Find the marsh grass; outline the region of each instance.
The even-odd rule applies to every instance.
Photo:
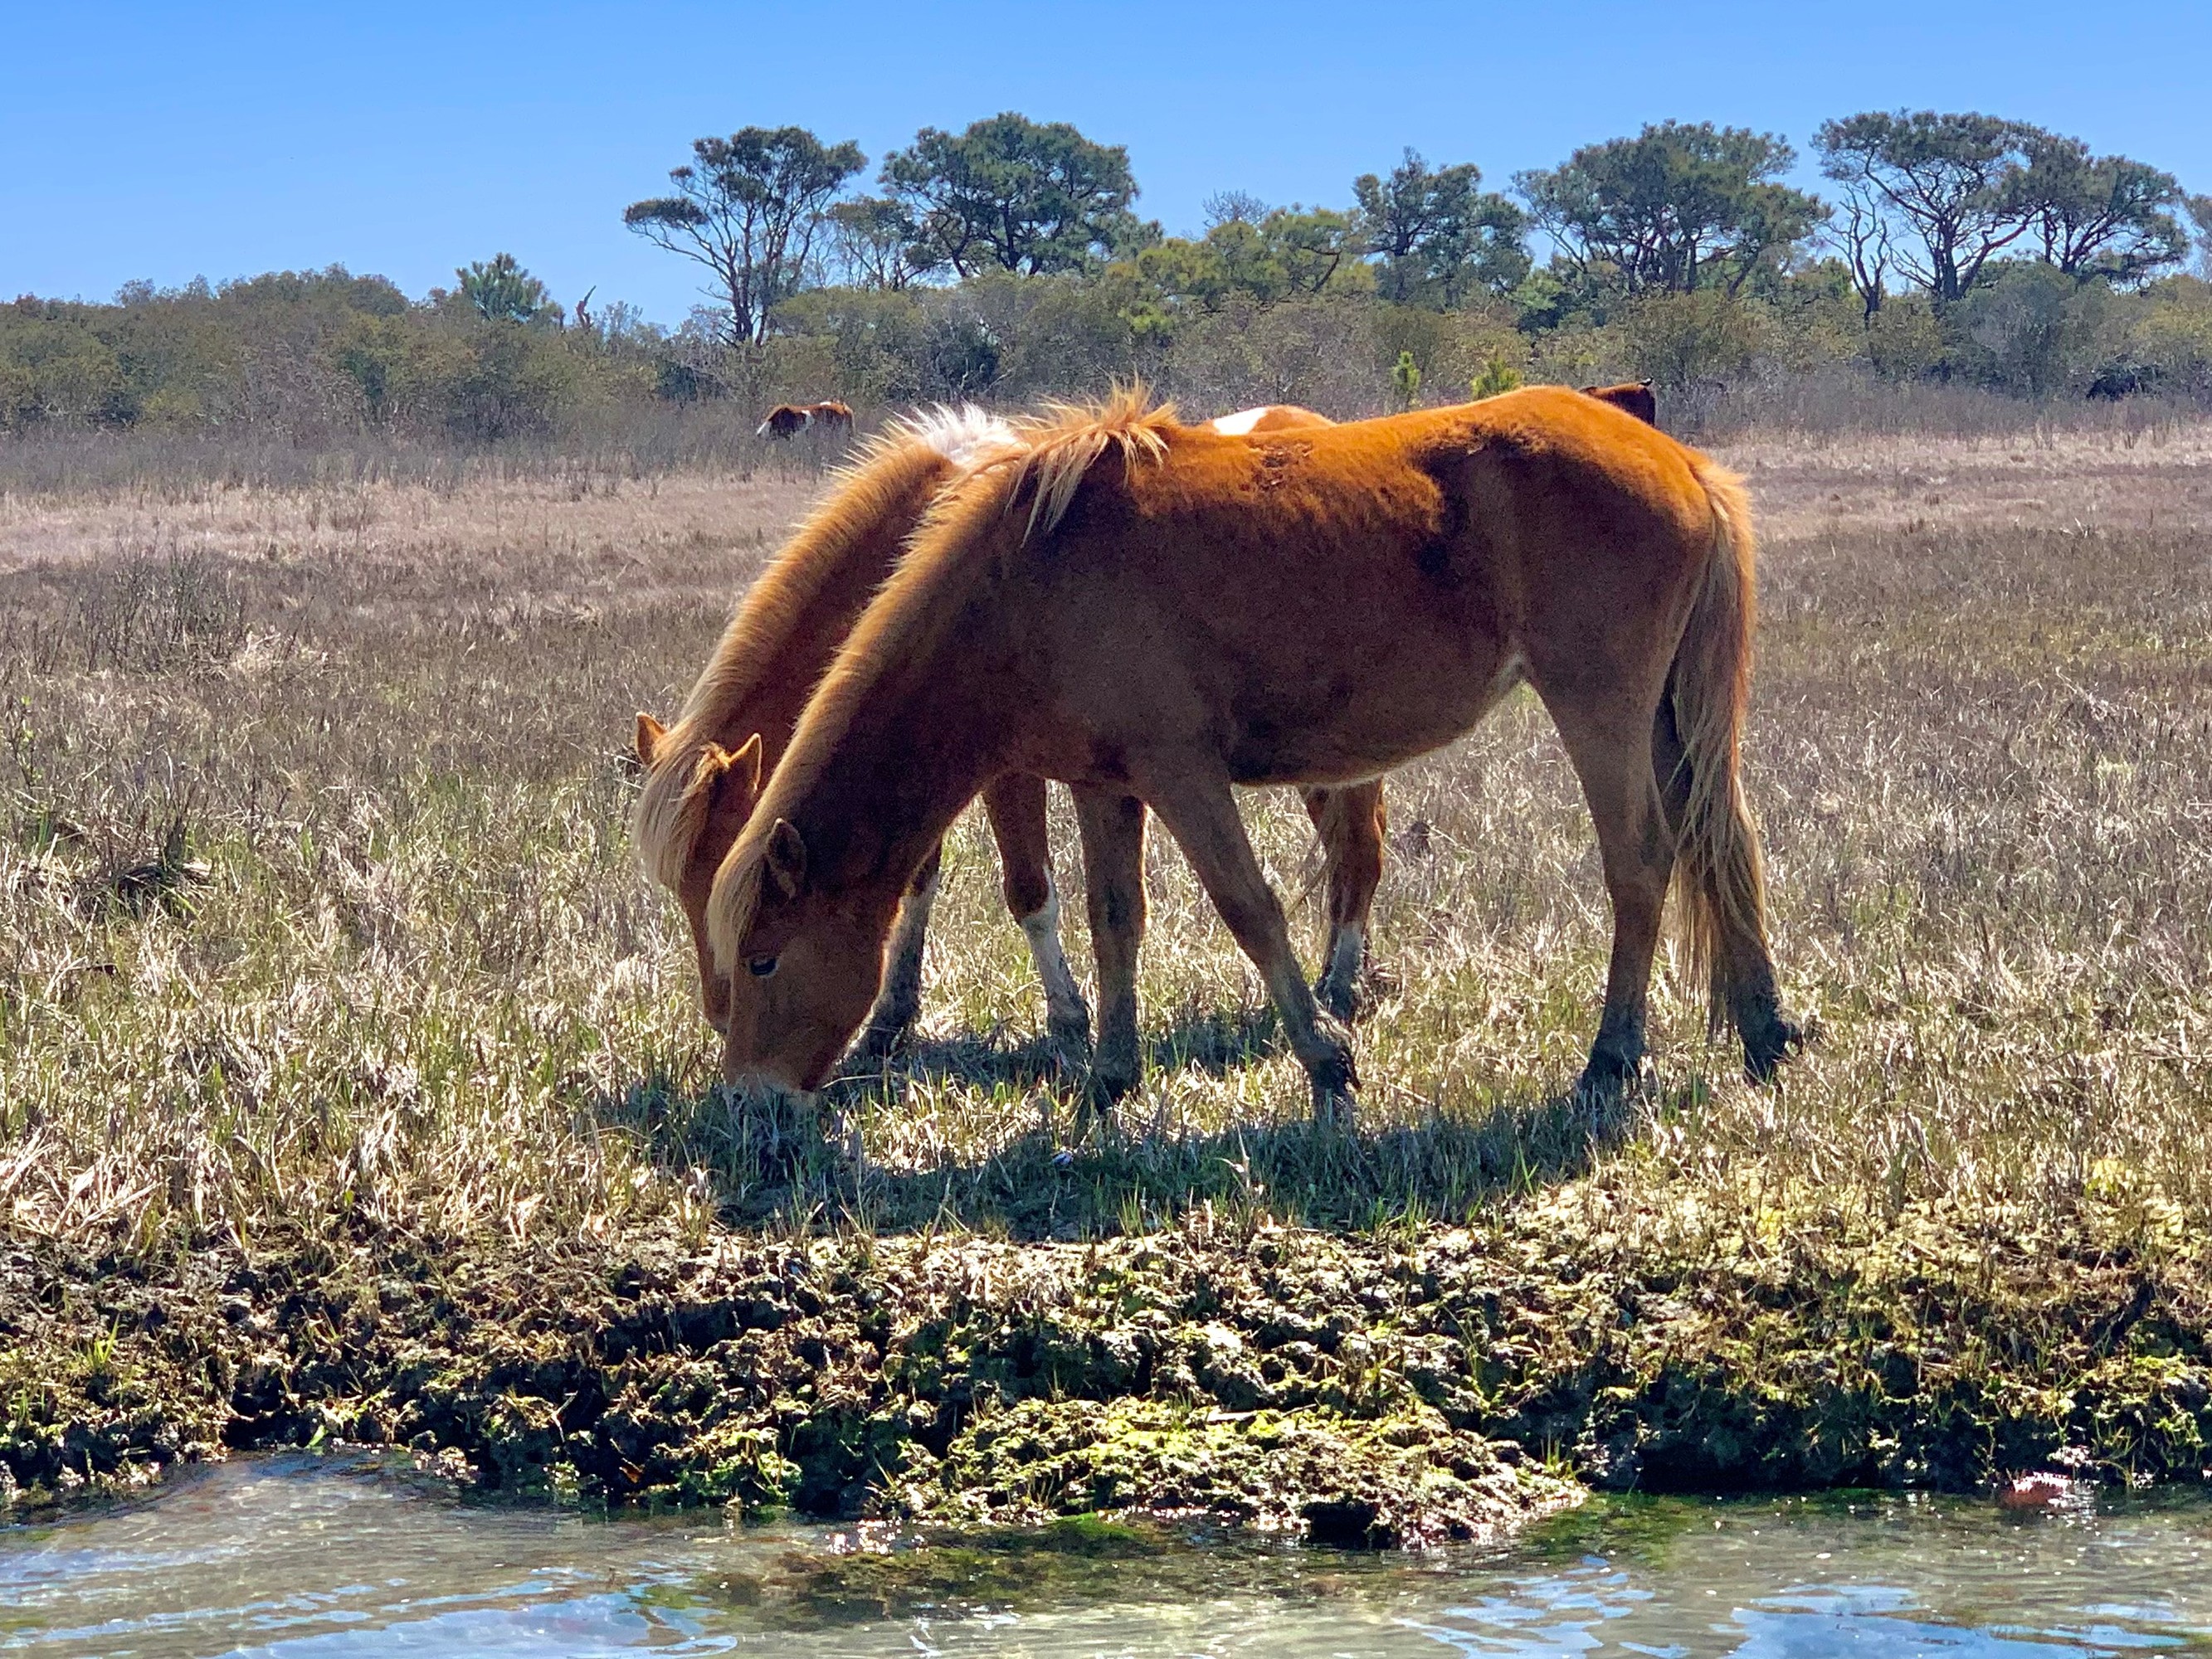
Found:
[[[1784,991],[1820,1033],[1778,1091],[1747,1088],[1669,958],[1661,964],[1652,1089],[1619,1121],[1594,1124],[1564,1099],[1590,1036],[1609,925],[1586,814],[1546,716],[1523,695],[1468,740],[1395,778],[1356,1134],[1320,1133],[1256,984],[1170,844],[1156,841],[1142,991],[1152,1069],[1109,1125],[1082,1123],[976,821],[956,830],[933,937],[921,1039],[885,1067],[828,1091],[866,1147],[858,1172],[823,1152],[817,1123],[720,1094],[681,920],[631,862],[624,738],[634,708],[672,709],[744,581],[808,497],[810,471],[374,480],[336,485],[108,487],[0,507],[0,1212],[16,1236],[147,1255],[263,1239],[572,1242],[749,1231],[947,1231],[1060,1239],[1276,1220],[1379,1232],[1470,1221],[1539,1196],[1624,1239],[1877,1236],[1911,1210],[2000,1227],[2089,1200],[2124,1212],[2140,1243],[2177,1243],[2212,1214],[2206,1054],[2212,1049],[2212,518],[2202,434],[2179,434],[2155,465],[2117,436],[2019,458],[1919,443],[1870,460],[1843,446],[1761,448],[1753,483],[1770,526],[1750,781],[1768,836]],[[1261,856],[1317,934],[1310,835],[1291,799],[1249,799]],[[1073,830],[1060,805],[1060,882],[1077,890]]]
[[[577,411],[555,433],[471,442],[441,434],[383,430],[350,422],[298,427],[250,422],[216,427],[149,423],[120,430],[69,423],[0,435],[0,494],[28,495],[188,490],[212,483],[226,488],[289,490],[417,483],[450,492],[500,479],[566,481],[592,475],[635,480],[678,471],[707,471],[743,477],[800,465],[818,470],[835,448],[806,434],[798,444],[767,450],[753,434],[762,410],[740,400],[655,401]]]

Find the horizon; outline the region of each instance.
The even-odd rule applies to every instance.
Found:
[[[226,9],[109,5],[16,20],[11,66],[0,70],[0,142],[16,162],[0,180],[0,294],[101,301],[141,280],[161,289],[334,264],[390,279],[416,299],[471,261],[510,252],[566,303],[589,289],[672,327],[699,301],[691,267],[623,229],[622,208],[660,191],[697,136],[789,123],[860,144],[870,158],[859,187],[923,125],[955,130],[1007,108],[1127,148],[1141,191],[1135,208],[1173,234],[1195,233],[1207,195],[1243,189],[1273,204],[1348,205],[1354,176],[1388,170],[1409,147],[1437,164],[1474,161],[1496,191],[1523,168],[1554,166],[1574,149],[1671,118],[1780,132],[1799,152],[1793,183],[1821,187],[1808,144],[1820,120],[1869,108],[1979,109],[2045,125],[2174,173],[2191,191],[2212,190],[2212,132],[2197,112],[2198,65],[2212,58],[2212,16],[2177,3],[2091,17],[2044,3],[2014,8],[2001,37],[1977,21],[1934,17],[1872,30],[1830,16],[1731,22],[1741,7],[1586,4],[1550,11],[1416,7],[1369,27],[1314,7],[1230,8],[1188,19],[1152,3],[1040,15],[1000,3],[940,7],[927,17],[871,3],[851,9],[849,27],[765,9],[718,21],[705,6],[550,5],[509,21],[400,7],[369,26],[248,5]],[[732,41],[727,82],[687,66],[715,58]]]

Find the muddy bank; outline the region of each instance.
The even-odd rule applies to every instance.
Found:
[[[15,1506],[152,1478],[173,1462],[240,1448],[344,1441],[410,1448],[425,1463],[487,1487],[597,1503],[737,1505],[749,1512],[987,1526],[1082,1514],[1196,1510],[1340,1542],[1412,1544],[1491,1534],[1595,1486],[1683,1490],[1876,1486],[1972,1489],[2017,1471],[2058,1466],[2114,1480],[2200,1478],[2212,1425],[2212,1280],[2205,1254],[2092,1201],[2000,1231],[1911,1213],[1872,1234],[1715,1228],[1659,1240],[1582,1199],[1530,1204],[1483,1228],[1345,1235],[1199,1221],[1149,1237],[1064,1246],[925,1237],[454,1246],[386,1239],[265,1242],[151,1265],[17,1241],[0,1258],[0,1490]]]

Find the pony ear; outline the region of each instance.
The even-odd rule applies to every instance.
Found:
[[[765,865],[767,872],[785,900],[795,899],[805,889],[808,856],[803,837],[796,827],[787,819],[777,818],[765,845]]]
[[[757,798],[763,783],[763,743],[762,734],[756,731],[735,750],[728,753],[726,762],[728,767],[744,785],[749,799]]]
[[[701,746],[684,795],[687,813],[693,815],[691,836],[695,840],[706,823],[708,815],[729,805],[725,792],[733,785],[743,790],[743,811],[749,816],[758,797],[763,780],[763,741],[757,732],[733,751],[709,740]]]
[[[758,796],[763,781],[763,738],[757,732],[733,751],[709,740],[701,746],[688,793],[706,790],[714,796],[732,779],[744,787],[749,802]]]
[[[665,735],[667,728],[650,714],[641,711],[637,714],[634,740],[636,757],[641,765],[650,769],[659,741]]]

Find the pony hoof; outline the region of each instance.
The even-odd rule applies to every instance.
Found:
[[[1765,1085],[1773,1082],[1781,1062],[1805,1047],[1809,1035],[1803,1026],[1778,1016],[1771,1018],[1756,1038],[1747,1036],[1744,1044],[1746,1077],[1753,1084]]]
[[[1136,1087],[1137,1079],[1133,1073],[1117,1066],[1102,1066],[1094,1063],[1083,1091],[1085,1107],[1093,1113],[1104,1115]]]
[[[1355,1060],[1348,1043],[1339,1043],[1331,1053],[1310,1067],[1316,1122],[1349,1127],[1354,1114],[1358,1079]]]
[[[1647,1081],[1647,1069],[1641,1059],[1632,1060],[1613,1054],[1593,1054],[1574,1087],[1573,1097],[1576,1104],[1601,1112],[1614,1109],[1644,1090]]]
[[[854,1060],[869,1066],[879,1066],[891,1058],[907,1043],[911,1030],[910,1024],[896,1026],[870,1026],[864,1030],[853,1048],[852,1056]]]
[[[1310,1038],[1295,1045],[1317,1089],[1328,1087],[1354,1091],[1359,1086],[1351,1030],[1339,1019],[1326,1012],[1317,1012]]]
[[[1352,1091],[1341,1088],[1325,1091],[1318,1086],[1315,1090],[1314,1120],[1316,1126],[1348,1133],[1354,1127],[1356,1115],[1357,1097]]]
[[[1049,1043],[1064,1056],[1079,1062],[1088,1059],[1091,1051],[1091,1024],[1087,1013],[1080,1017],[1050,1020],[1047,1027]]]

